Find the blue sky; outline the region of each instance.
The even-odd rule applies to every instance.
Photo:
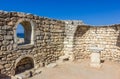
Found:
[[[82,21],[86,24],[95,25],[104,25],[115,24],[119,24],[120,22],[120,0],[1,0],[0,3],[0,8],[1,10],[10,11],[14,11],[30,13],[51,18],[67,20],[67,19],[74,20],[74,19],[79,20],[84,20]]]

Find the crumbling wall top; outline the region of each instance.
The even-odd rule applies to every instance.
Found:
[[[71,25],[84,25],[83,21],[79,20],[63,20],[66,24]]]

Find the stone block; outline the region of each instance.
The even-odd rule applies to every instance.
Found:
[[[3,26],[5,24],[2,22],[0,22],[0,26]]]
[[[8,36],[4,36],[4,39],[8,40],[12,40],[13,38],[13,36],[11,35],[6,35]]]
[[[13,46],[12,45],[8,45],[7,48],[7,50],[12,50],[13,48]]]
[[[0,70],[4,68],[4,66],[0,64]]]
[[[10,64],[5,64],[5,68],[7,68],[11,66]]]
[[[4,51],[6,51],[6,46],[1,46],[1,50]]]
[[[5,40],[3,40],[2,44],[6,46],[9,44],[9,41]]]

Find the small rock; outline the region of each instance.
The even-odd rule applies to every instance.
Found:
[[[41,73],[42,71],[42,69],[38,68],[40,69],[36,69],[34,73],[36,75]]]
[[[49,68],[52,68],[57,66],[57,64],[55,63],[50,63],[52,64],[49,64],[45,67]]]

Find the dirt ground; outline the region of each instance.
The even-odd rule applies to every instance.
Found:
[[[89,65],[89,61],[86,61],[82,62],[67,62],[53,68],[43,68],[41,74],[35,76],[29,79],[120,79],[120,64],[115,63],[111,62],[105,62],[103,63],[101,68],[99,69],[91,68]]]

